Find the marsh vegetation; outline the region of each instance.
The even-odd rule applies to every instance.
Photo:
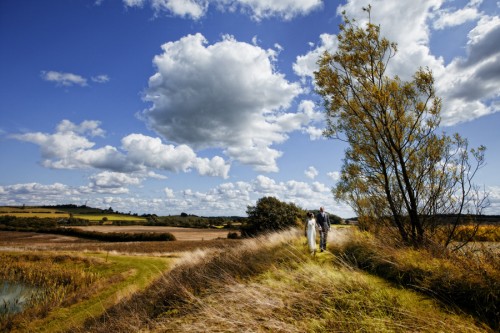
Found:
[[[37,240],[44,246],[38,248],[25,238],[11,239],[9,252],[2,252],[3,267],[10,267],[8,275],[20,267],[33,276],[30,285],[54,285],[54,291],[64,289],[59,295],[18,315],[2,318],[3,331],[24,332],[38,331],[43,332],[221,332],[262,331],[285,332],[362,331],[406,332],[413,331],[493,332],[498,326],[498,306],[500,271],[497,248],[476,246],[454,253],[399,247],[396,242],[380,242],[370,233],[357,231],[356,227],[338,225],[332,230],[327,251],[314,257],[309,254],[300,228],[243,240],[221,239],[196,241],[109,243],[76,239],[51,242],[48,234]],[[7,242],[1,241],[0,245],[3,249]]]

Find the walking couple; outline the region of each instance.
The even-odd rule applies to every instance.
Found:
[[[315,254],[316,250],[316,227],[318,228],[320,235],[320,252],[326,251],[326,245],[328,234],[329,229],[330,231],[330,222],[328,214],[325,212],[323,207],[321,207],[319,212],[315,218],[313,213],[309,212],[307,215],[307,222],[306,226],[307,230],[306,235],[309,249],[311,252],[311,254]]]

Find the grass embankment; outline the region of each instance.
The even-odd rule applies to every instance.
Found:
[[[421,292],[438,300],[447,306],[459,309],[473,316],[479,321],[488,325],[496,331],[500,329],[500,259],[496,249],[482,244],[478,247],[464,247],[461,252],[446,252],[441,249],[421,249],[399,248],[392,246],[387,242],[381,242],[368,233],[357,233],[355,237],[351,237],[349,241],[333,247],[334,252],[347,264],[379,276],[398,285]]]
[[[164,258],[136,256],[120,256],[98,253],[88,253],[77,256],[73,254],[56,254],[40,253],[34,254],[6,253],[1,255],[0,280],[20,282],[39,287],[44,290],[42,296],[33,300],[32,306],[25,311],[17,315],[9,315],[1,318],[0,331],[17,332],[60,332],[71,331],[73,327],[82,326],[86,319],[100,316],[106,309],[119,301],[144,288],[162,272],[167,268],[168,260]]]
[[[320,253],[315,257],[309,256],[303,238],[296,233],[281,233],[257,239],[247,240],[240,246],[224,251],[197,251],[186,257],[174,268],[144,291],[108,310],[104,316],[82,328],[77,332],[242,332],[334,332],[489,332],[488,328],[478,326],[470,316],[455,313],[442,307],[437,301],[416,292],[404,289],[343,263],[329,252]]]

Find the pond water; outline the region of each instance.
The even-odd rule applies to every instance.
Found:
[[[29,301],[31,297],[35,295],[39,290],[39,289],[25,284],[13,282],[0,281],[0,313],[4,314],[7,313],[17,313],[22,311]]]

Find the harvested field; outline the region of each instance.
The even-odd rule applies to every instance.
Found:
[[[227,238],[228,230],[222,229],[208,229],[186,228],[162,226],[119,226],[105,225],[103,226],[86,226],[76,227],[76,228],[88,231],[95,231],[105,233],[115,232],[126,233],[171,233],[180,241],[195,241],[210,240],[220,238]]]
[[[192,251],[197,249],[233,247],[242,240],[222,238],[225,234],[221,234],[220,238],[215,239],[203,238],[203,236],[197,240],[183,240],[160,242],[102,242],[91,240],[52,234],[42,234],[31,232],[14,232],[0,231],[0,251],[77,251],[81,252],[86,251],[102,251],[107,252],[111,251],[123,253],[150,254],[170,255],[171,253]],[[168,232],[165,228],[171,229],[170,227],[166,227],[159,232]],[[200,231],[199,236],[204,229],[194,229]],[[176,229],[184,229],[182,228],[173,228]]]

